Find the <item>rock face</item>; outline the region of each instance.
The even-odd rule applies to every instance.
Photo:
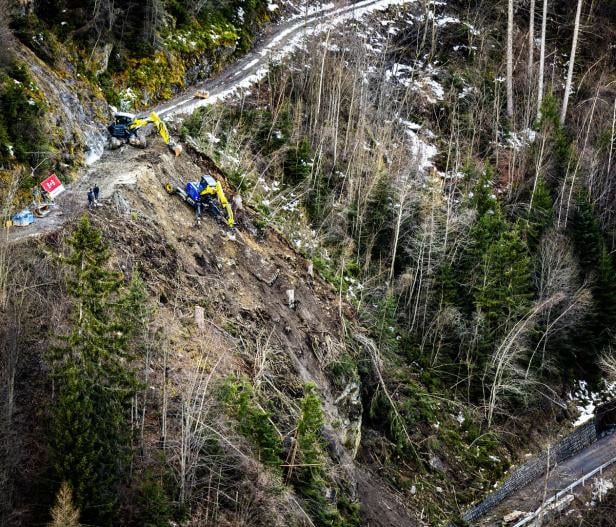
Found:
[[[342,438],[342,441],[346,447],[352,459],[356,457],[361,440],[362,412],[362,407],[360,391],[360,385],[356,382],[352,381],[345,386],[341,395],[335,401],[338,406],[346,415],[341,424],[339,432]]]
[[[96,75],[104,74],[107,70],[111,53],[113,49],[113,44],[107,43],[100,47],[96,47],[92,53],[91,62],[95,65],[95,69]]]
[[[190,64],[186,65],[186,72],[184,76],[185,84],[190,85],[195,84],[208,78],[214,73],[214,63],[223,64],[227,62],[229,58],[236,50],[236,46],[219,46],[213,54],[209,53],[203,54],[191,60]]]
[[[132,146],[139,148],[146,148],[147,146],[147,140],[145,136],[146,135],[142,135],[136,134],[135,135],[131,135],[129,138],[129,144]]]
[[[57,144],[67,145],[67,151],[61,153],[77,158],[71,161],[84,161],[89,164],[97,160],[102,155],[108,134],[104,127],[100,122],[102,117],[110,113],[107,103],[102,99],[95,96],[88,87],[74,78],[70,75],[62,76],[53,71],[30,50],[19,43],[15,48],[15,53],[19,59],[26,63],[36,83],[45,95],[49,110],[48,115],[48,124],[50,133]],[[84,158],[80,158],[78,153],[82,148],[84,152]]]
[[[503,517],[503,522],[506,524],[510,524],[515,522],[520,519],[526,515],[526,513],[522,511],[517,510],[508,514]]]
[[[123,143],[120,139],[113,137],[111,137],[108,144],[108,149],[113,150],[117,149],[121,147]]]

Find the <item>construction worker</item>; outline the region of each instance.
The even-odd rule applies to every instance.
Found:
[[[100,190],[97,184],[94,185],[93,192],[94,200],[95,204],[99,204],[98,203],[99,194]]]
[[[93,207],[94,203],[94,195],[93,190],[94,189],[90,188],[87,194],[88,202],[88,208],[90,211]]]
[[[31,189],[31,192],[33,197],[33,201],[36,205],[40,205],[42,200],[41,195],[41,190],[37,187],[39,186],[36,186]]]

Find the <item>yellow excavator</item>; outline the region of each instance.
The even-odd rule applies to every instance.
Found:
[[[114,112],[114,122],[108,126],[108,130],[112,138],[122,139],[132,144],[133,137],[137,137],[138,130],[152,123],[159,134],[176,157],[182,153],[182,146],[173,141],[165,124],[159,116],[155,112],[151,112],[149,117],[138,118],[133,114],[122,112]]]
[[[225,195],[221,183],[208,174],[202,176],[200,182],[190,182],[186,183],[185,188],[178,187],[174,187],[169,183],[164,186],[169,194],[176,194],[195,209],[197,225],[201,223],[202,211],[206,210],[216,218],[226,222],[226,224],[233,230],[235,226],[235,222],[232,208]],[[224,209],[225,213],[220,209]]]

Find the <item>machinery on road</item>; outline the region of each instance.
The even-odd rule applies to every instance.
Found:
[[[225,195],[220,182],[207,174],[202,176],[200,182],[190,182],[186,183],[185,188],[175,187],[169,183],[164,186],[169,194],[176,194],[183,200],[193,207],[195,211],[197,224],[200,224],[202,214],[204,210],[210,213],[215,218],[225,222],[232,230],[235,226],[235,223],[232,208]]]
[[[145,146],[145,137],[138,137],[139,130],[150,124],[154,126],[165,143],[177,158],[182,152],[182,147],[173,140],[170,135],[166,125],[162,120],[155,112],[151,112],[150,117],[138,118],[134,114],[123,112],[114,112],[114,122],[107,127],[112,139],[120,140],[124,140],[130,144]]]

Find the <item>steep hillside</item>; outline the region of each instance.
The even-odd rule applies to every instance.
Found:
[[[545,22],[548,57],[538,35],[542,3],[391,1],[345,6],[231,2],[148,1],[141,5],[104,2],[25,2],[0,29],[12,46],[0,55],[0,195],[3,219],[31,199],[30,190],[52,169],[70,186],[47,217],[28,227],[4,229],[0,246],[1,383],[0,524],[93,525],[350,526],[462,525],[461,515],[518,464],[591,416],[595,404],[614,393],[603,379],[615,373],[616,274],[613,212],[614,72],[612,37],[616,13],[608,5],[583,3],[582,31],[575,4],[551,2]],[[154,134],[145,148],[102,149],[112,105],[141,111],[167,99],[161,110],[185,154],[174,158]],[[237,231],[209,215],[197,226],[194,210],[164,188],[198,180],[206,172],[218,178],[235,207]],[[267,43],[208,83],[214,96],[197,104],[183,88],[218,73],[249,49],[267,21],[281,17]],[[95,185],[101,189],[100,203],[88,210],[86,194]],[[579,32],[578,52],[569,60],[571,42]]]
[[[269,473],[254,457],[253,446],[238,437],[217,396],[222,378],[242,376],[255,385],[254,393],[280,433],[281,445],[292,440],[305,383],[315,383],[324,414],[324,446],[330,454],[328,482],[350,505],[363,494],[375,502],[368,513],[390,525],[407,515],[387,485],[353,461],[361,435],[362,411],[358,385],[353,377],[331,371],[350,350],[348,343],[357,330],[351,322],[353,311],[321,278],[311,276],[306,262],[278,234],[267,228],[254,237],[251,211],[244,211],[236,241],[230,241],[224,227],[211,218],[195,228],[192,209],[165,191],[163,183],[198,179],[212,164],[188,155],[174,160],[160,145],[145,152],[128,148],[107,155],[83,178],[87,185],[102,181],[102,205],[90,214],[92,225],[102,232],[113,253],[110,265],[128,279],[137,270],[147,286],[148,295],[156,311],[146,330],[153,340],[149,358],[139,357],[146,383],[140,396],[144,398],[141,455],[134,460],[136,470],[141,471],[164,453],[175,478],[186,478],[187,492],[202,494],[201,486],[219,470],[218,462],[203,471],[181,474],[180,461],[195,462],[199,451],[179,452],[186,426],[193,426],[181,417],[204,396],[208,407],[206,424],[218,435],[228,463],[236,465],[238,473],[228,481],[218,473],[218,493],[231,492],[230,488],[239,484],[243,494],[213,510],[220,496],[192,501],[192,523],[206,513],[233,523],[236,515],[249,513],[258,525],[282,524],[284,515],[292,514],[295,524],[303,524],[301,508],[293,497],[292,487],[281,495],[279,475]],[[15,485],[15,517],[30,523],[39,513],[30,506],[46,477],[33,467],[34,473],[20,474]],[[36,241],[11,245],[9,257],[51,264],[50,256],[62,245],[57,232]],[[16,414],[22,417],[21,437],[36,437],[38,420],[27,402],[37,397],[32,390],[40,382],[20,383],[16,391]],[[14,445],[20,456],[44,469],[45,452],[36,442]],[[47,320],[62,320],[67,310],[62,285],[54,286],[55,301]],[[27,364],[42,352],[47,338],[44,327],[37,346],[20,355],[20,363]],[[48,329],[62,334],[65,321]],[[80,206],[66,199],[65,211]],[[295,304],[289,305],[288,290],[294,290]],[[38,378],[45,373],[38,368],[30,374]],[[194,319],[200,307],[204,316],[201,321]],[[213,433],[200,430],[207,438],[189,438],[204,441]],[[64,225],[69,232],[76,219]],[[133,510],[130,501],[123,505]]]

